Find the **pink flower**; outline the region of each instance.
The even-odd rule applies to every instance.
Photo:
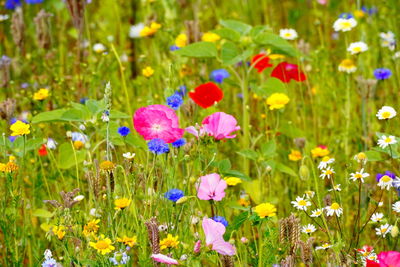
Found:
[[[203,218],[202,225],[206,238],[206,244],[207,246],[211,246],[211,249],[214,250],[220,254],[224,255],[228,255],[230,256],[235,255],[236,252],[234,247],[228,242],[227,242],[223,239],[223,235],[225,232],[225,227],[222,223],[216,222],[214,220],[207,218]]]
[[[199,186],[197,195],[199,199],[204,200],[209,200],[220,201],[224,198],[225,194],[224,190],[227,188],[227,184],[224,179],[223,181],[218,174],[214,173],[200,177],[201,181]]]
[[[174,111],[170,108],[166,106],[162,105],[148,105],[150,106],[139,108],[135,113],[133,119],[134,127],[137,132],[144,137],[145,140],[149,140],[157,138],[162,139],[167,143],[171,143],[179,139],[183,136],[184,130],[180,128],[179,129],[178,118]]]
[[[385,252],[381,252],[378,254],[379,266],[382,267],[400,267],[400,252],[396,251],[383,251]]]
[[[159,253],[157,254],[152,254],[151,257],[154,261],[161,263],[172,265],[177,265],[179,264],[178,261],[165,255]]]
[[[195,243],[193,251],[195,253],[199,253],[201,248],[201,240],[199,240]]]
[[[220,140],[226,138],[235,138],[237,135],[230,135],[235,131],[240,130],[240,126],[237,126],[237,122],[235,118],[231,115],[227,114],[223,112],[216,112],[205,118],[202,123],[204,132],[211,136],[213,136],[216,140]]]

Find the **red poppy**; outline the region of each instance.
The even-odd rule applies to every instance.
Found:
[[[298,65],[285,62],[282,62],[275,67],[271,74],[271,77],[274,77],[279,79],[283,82],[285,83],[289,83],[291,79],[295,80],[300,82],[306,80],[306,77],[304,73],[300,70],[299,69]]]
[[[258,71],[260,73],[265,69],[269,67],[272,67],[273,65],[269,63],[270,58],[265,54],[263,53],[261,53],[254,56],[253,57],[251,61],[251,65],[254,65],[254,69],[255,67]]]
[[[41,144],[43,145],[39,148],[38,152],[39,156],[45,156],[49,153],[47,153],[47,149],[45,144]]]
[[[380,265],[380,264],[374,261],[370,260],[367,259],[366,262],[366,266],[369,267],[379,267]]]
[[[222,100],[223,96],[223,92],[217,85],[212,82],[208,82],[206,83],[201,85],[195,88],[194,92],[189,92],[190,97],[195,103],[204,108],[207,108]]]

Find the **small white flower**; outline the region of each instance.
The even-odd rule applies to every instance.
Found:
[[[310,217],[320,217],[323,213],[323,209],[315,209],[317,210],[313,210],[311,213]]]
[[[306,201],[303,197],[297,196],[295,201],[291,201],[291,202],[295,208],[299,209],[297,210],[302,210],[306,211],[308,206],[311,206],[311,202],[307,200]]]
[[[50,249],[46,249],[44,253],[44,255],[45,259],[49,259],[52,258],[52,253]]]
[[[130,27],[129,36],[131,38],[139,38],[141,37],[140,33],[143,29],[146,26],[142,23],[138,23],[140,24],[133,25]]]
[[[364,178],[371,176],[368,174],[370,173],[364,173],[364,169],[362,168],[361,170],[354,173],[351,173],[350,176],[350,180],[355,181],[360,180],[363,184],[364,182]]]
[[[378,203],[378,207],[382,207],[384,205],[383,201],[379,202]]]
[[[392,226],[388,224],[384,224],[377,228],[375,228],[376,232],[376,233],[378,236],[382,236],[384,239],[386,236],[386,234],[390,232],[393,226]]]
[[[48,149],[52,149],[52,150],[56,149],[58,143],[53,139],[52,138],[48,138],[47,141],[46,146]]]
[[[395,59],[396,59],[400,58],[400,51],[396,51],[398,52],[395,52],[392,58]]]
[[[334,190],[339,192],[343,189],[341,189],[341,184],[336,184],[338,185],[333,185],[335,186],[331,189],[328,189],[329,192]]]
[[[343,212],[343,210],[338,203],[335,202],[330,205],[331,206],[326,206],[325,208],[327,212],[327,216],[333,216],[335,213],[337,217],[341,217],[340,216]]]
[[[169,228],[168,227],[166,224],[162,224],[158,226],[158,230],[161,232],[165,231]]]
[[[371,221],[376,222],[380,222],[383,218],[384,217],[383,213],[374,213],[373,215],[372,213],[371,220]]]
[[[392,203],[392,208],[395,212],[400,213],[400,201],[395,202],[393,205]]]
[[[8,19],[9,19],[9,15],[7,14],[1,14],[0,17],[0,21],[4,21]]]
[[[352,55],[357,54],[364,52],[368,50],[368,47],[366,43],[362,42],[353,42],[355,43],[351,43],[347,49],[347,51],[351,53]]]
[[[86,143],[88,141],[88,137],[85,135],[79,132],[73,132],[69,134],[71,135],[70,136],[73,142],[74,141],[79,141],[83,143]]]
[[[331,177],[335,172],[332,167],[328,167],[324,170],[322,170],[322,174],[321,172],[320,176],[323,180],[324,179],[327,177],[329,180]]]
[[[396,42],[394,33],[390,31],[386,32],[388,33],[382,32],[379,35],[381,39],[381,46],[383,47],[387,47],[391,50],[393,51],[395,48]]]
[[[382,189],[391,190],[389,189],[396,185],[396,188],[399,183],[400,183],[400,179],[397,177],[394,178],[394,179],[388,175],[384,175],[379,179],[378,186]]]
[[[325,158],[324,156],[318,166],[318,169],[322,170],[323,169],[327,168],[327,166],[335,161],[335,159],[333,158],[328,157],[330,156],[325,156]]]
[[[384,148],[385,148],[389,145],[392,145],[397,143],[397,141],[395,137],[395,136],[390,135],[390,136],[383,135],[378,139],[378,143],[379,147]]]
[[[90,210],[89,214],[94,217],[101,217],[101,210],[100,210],[93,208],[91,209]]]
[[[187,260],[188,256],[186,254],[182,254],[180,258],[181,261],[183,261]]]
[[[75,197],[74,200],[75,201],[82,201],[84,199],[84,195],[79,195]]]
[[[293,40],[297,38],[298,36],[297,32],[295,31],[297,30],[291,29],[281,29],[280,32],[280,37],[282,37],[284,39],[289,40]]]
[[[334,30],[338,32],[339,31],[344,32],[349,31],[354,28],[357,24],[357,21],[353,18],[347,18],[349,19],[344,18],[340,18],[336,20],[333,25]]]
[[[123,157],[126,159],[131,160],[135,157],[135,153],[127,152],[125,153],[123,153]]]
[[[80,130],[85,131],[86,130],[86,126],[84,124],[80,124],[79,127]]]
[[[316,231],[316,227],[312,224],[308,224],[308,225],[303,226],[301,231],[306,234],[310,234]]]
[[[385,120],[390,119],[396,116],[397,113],[396,112],[394,108],[389,106],[384,106],[377,112],[376,116],[377,116],[379,120]]]
[[[320,246],[318,246],[314,249],[317,250],[326,250],[332,247],[333,246],[328,243],[325,243]]]
[[[310,199],[314,197],[315,193],[314,191],[305,191],[304,199],[305,198],[306,198]]]
[[[110,118],[109,119],[109,114],[107,112],[103,112],[102,116],[101,117],[102,121],[105,122],[109,122]]]
[[[96,43],[93,47],[94,52],[99,53],[99,54],[104,52],[106,51],[106,47],[102,44],[100,43]]]

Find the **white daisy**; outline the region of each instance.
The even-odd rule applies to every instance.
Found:
[[[125,153],[123,153],[123,157],[128,160],[130,160],[134,158],[135,157],[135,153],[127,152]]]
[[[381,220],[382,220],[384,216],[383,213],[374,213],[373,215],[372,213],[371,220],[371,221],[376,222],[381,222]]]
[[[393,205],[392,203],[392,208],[395,212],[400,213],[400,201],[395,202]]]
[[[395,136],[390,135],[390,136],[383,135],[378,139],[378,143],[379,147],[384,148],[385,148],[389,145],[392,145],[397,143],[397,141],[395,137]]]
[[[0,21],[4,21],[8,19],[9,19],[9,15],[7,14],[0,14]]]
[[[291,201],[291,202],[295,208],[299,209],[297,210],[302,210],[306,211],[308,206],[311,206],[311,202],[307,200],[306,201],[303,197],[297,196],[295,201]]]
[[[381,39],[381,46],[383,47],[387,47],[391,50],[394,50],[396,42],[394,33],[390,31],[386,32],[388,33],[382,32],[379,35]]]
[[[327,166],[335,161],[335,159],[333,158],[328,157],[330,156],[325,156],[325,158],[324,156],[318,166],[318,169],[322,169],[320,170],[327,168]]]
[[[325,208],[327,212],[327,216],[334,216],[332,215],[336,214],[336,216],[340,217],[340,216],[343,212],[343,210],[338,203],[335,202],[333,203],[329,206],[325,207]]]
[[[354,28],[357,24],[357,21],[353,18],[347,18],[349,19],[344,18],[340,18],[336,20],[333,25],[334,30],[338,32],[339,31],[344,32],[349,31]]]
[[[384,120],[390,119],[396,116],[397,113],[396,112],[394,108],[389,106],[384,106],[377,112],[376,116],[377,116],[379,120]]]
[[[354,181],[361,180],[362,184],[364,182],[364,178],[369,177],[369,173],[364,173],[364,169],[362,168],[361,170],[354,173],[351,173],[350,176],[350,180]]]
[[[334,187],[330,189],[328,189],[329,192],[334,190],[339,192],[343,189],[341,189],[341,184],[336,184],[338,185],[334,185]]]
[[[365,256],[365,260],[375,261],[375,263],[378,259],[377,255],[375,254],[377,253],[372,253],[366,257]]]
[[[297,30],[291,29],[281,29],[280,32],[280,37],[282,37],[284,39],[289,40],[293,40],[297,38],[298,36],[297,32],[295,31]]]
[[[364,52],[368,50],[368,47],[366,43],[362,42],[353,42],[355,43],[351,43],[347,49],[347,51],[351,53],[352,55],[357,54]]]
[[[48,149],[52,149],[52,150],[56,149],[58,143],[53,139],[52,138],[48,138],[47,141],[46,146]]]
[[[142,23],[138,23],[140,24],[133,25],[130,27],[129,36],[131,38],[139,38],[141,37],[140,33],[143,29],[146,26]]]
[[[390,232],[393,226],[392,226],[388,224],[384,224],[377,228],[375,228],[376,232],[376,233],[378,236],[382,236],[384,239],[386,236],[386,234]]]
[[[323,213],[323,209],[317,209],[313,211],[312,210],[310,217],[320,217]]]
[[[390,190],[390,188],[391,188],[396,185],[396,186],[400,183],[400,179],[397,177],[394,178],[394,179],[388,175],[384,175],[379,179],[378,186],[382,189]]]
[[[332,167],[328,167],[324,170],[322,170],[322,174],[321,172],[320,176],[323,180],[324,179],[327,177],[329,180],[331,177],[335,172]]]
[[[368,160],[367,155],[363,152],[361,152],[359,153],[354,156],[354,160],[355,160],[359,163],[365,164]]]
[[[317,250],[325,250],[330,248],[331,247],[333,246],[328,243],[325,243],[320,246],[318,246],[314,249]]]
[[[301,231],[306,234],[310,234],[316,231],[316,227],[312,224],[308,224],[308,225],[303,226]]]
[[[344,72],[349,73],[347,74],[354,73],[357,69],[357,67],[351,59],[346,59],[342,60],[338,67],[338,69],[340,72]]]
[[[305,191],[304,199],[305,198],[306,198],[310,199],[314,197],[315,193],[314,191]]]
[[[93,50],[97,53],[99,53],[99,54],[104,52],[106,51],[106,47],[102,44],[101,43],[97,43],[93,46]]]

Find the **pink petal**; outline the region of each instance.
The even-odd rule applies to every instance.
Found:
[[[154,261],[167,264],[173,265],[177,265],[179,264],[178,261],[165,255],[159,253],[157,254],[152,254],[151,257]]]

